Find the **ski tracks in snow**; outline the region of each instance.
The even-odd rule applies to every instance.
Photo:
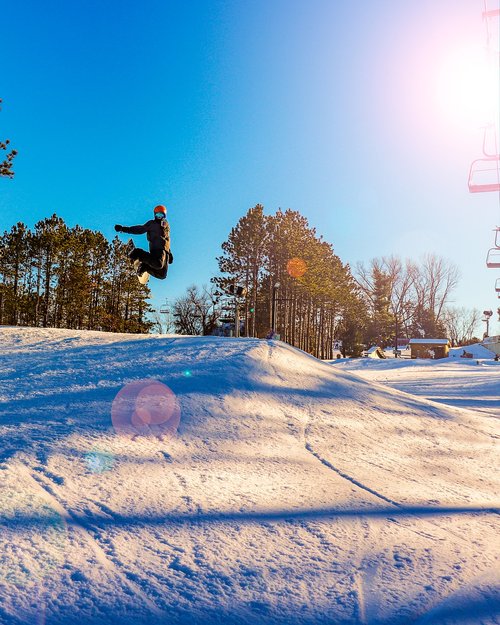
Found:
[[[155,617],[165,617],[164,613],[149,597],[135,580],[135,575],[122,571],[119,565],[101,544],[98,527],[93,525],[92,520],[72,511],[62,503],[53,488],[60,485],[62,479],[41,466],[31,467],[24,461],[16,463],[16,468],[33,482],[52,508],[64,521],[68,534],[73,532],[76,538],[80,538],[81,542],[88,545],[96,560],[106,572],[118,579],[123,587],[127,589],[129,595],[135,596]],[[97,504],[98,508],[108,516],[115,516],[112,510],[101,504]]]
[[[355,558],[351,581],[354,595],[357,603],[357,617],[361,625],[368,625],[375,622],[378,611],[378,606],[375,601],[377,594],[372,591],[375,577],[379,566],[377,562],[370,562],[366,563],[362,553],[368,550],[362,549],[363,552]],[[398,503],[362,483],[336,467],[314,449],[309,438],[309,430],[311,423],[312,410],[309,405],[305,424],[303,425],[302,438],[305,449],[325,467],[356,487],[386,503],[399,507]],[[367,546],[375,544],[376,540],[374,535],[375,527],[363,518],[358,518],[355,522],[362,534],[363,543]]]
[[[361,625],[369,625],[378,621],[387,610],[387,605],[379,605],[380,589],[376,588],[377,579],[383,574],[381,567],[382,562],[378,556],[363,556],[363,552],[369,553],[374,544],[380,544],[380,537],[376,538],[374,532],[379,535],[380,531],[375,524],[361,516],[355,522],[361,532],[361,540],[366,549],[359,545],[360,550],[353,560],[351,578],[352,588],[357,604],[356,617]],[[324,467],[340,478],[347,481],[361,491],[377,499],[385,505],[393,506],[396,511],[405,509],[405,505],[387,496],[337,467],[316,449],[312,441],[311,430],[314,424],[315,416],[312,404],[300,402],[302,406],[302,415],[287,414],[289,430],[310,454]],[[467,593],[476,594],[482,578],[493,577],[493,569],[467,580],[456,589],[446,594],[443,599],[431,600],[429,608],[423,612],[403,615],[396,607],[389,621],[399,625],[410,622],[421,624],[435,623],[445,609]],[[427,541],[431,541],[431,545],[446,540],[443,535],[459,541],[469,548],[469,541],[458,532],[429,517],[425,522],[437,531],[431,533],[412,527],[405,522],[392,517],[388,510],[387,519],[394,526],[403,527]],[[405,558],[395,551],[393,555],[396,567],[405,565],[397,558]],[[278,372],[272,363],[273,347],[269,345],[268,359],[270,366]],[[307,522],[302,525],[310,533],[316,534],[312,524]],[[497,513],[494,508],[490,513]]]
[[[313,410],[311,404],[309,403],[302,407],[304,414],[303,422],[294,415],[286,415],[300,424],[300,439],[301,443],[309,453],[325,467],[332,471],[358,488],[376,497],[385,503],[388,503],[397,507],[401,507],[400,504],[359,481],[355,478],[336,467],[319,453],[314,448],[310,440],[310,430],[313,419]],[[268,360],[275,373],[276,377],[279,377],[279,370],[272,364],[273,354],[273,347],[271,343],[268,347]]]
[[[364,484],[355,479],[355,478],[340,470],[314,450],[311,444],[308,440],[308,426],[305,427],[304,435],[305,448],[318,460],[326,467],[334,472],[342,478],[350,482],[357,487],[387,503],[388,503],[397,507],[401,507],[401,505]]]
[[[376,593],[372,592],[373,582],[379,566],[377,562],[365,562],[364,555],[376,541],[375,533],[377,529],[365,519],[360,517],[353,521],[356,528],[355,532],[359,534],[362,543],[359,547],[358,553],[353,552],[352,567],[350,572],[340,578],[336,576],[337,585],[343,579],[350,579],[351,595],[355,602],[353,607],[356,620],[361,625],[368,625],[374,622],[378,611],[378,606],[375,601]],[[398,503],[369,487],[336,467],[319,453],[314,448],[310,440],[310,429],[313,418],[311,404],[302,405],[302,418],[287,412],[288,427],[304,449],[319,463],[330,472],[348,482],[353,486],[387,504],[400,507]],[[307,532],[320,541],[326,551],[331,550],[325,533],[318,529],[318,523],[305,521],[300,524]],[[272,364],[273,352],[273,346],[269,343],[268,350],[268,360],[277,377],[280,378],[279,370]]]
[[[490,581],[490,588],[498,588],[498,575],[494,569],[490,569],[468,580],[457,588],[431,604],[428,610],[412,617],[400,615],[396,612],[389,621],[397,625],[401,625],[412,622],[416,625],[436,625],[447,611],[453,612],[456,603],[459,607],[467,595],[482,594],[480,588],[483,581]],[[380,575],[380,567],[381,563],[377,557],[373,558],[360,556],[355,563],[352,578],[353,587],[358,604],[358,616],[360,624],[369,625],[378,621],[384,606],[379,605],[380,590],[375,589],[376,580]],[[303,443],[306,449],[324,466],[365,492],[370,494],[400,510],[405,509],[403,505],[362,483],[336,467],[313,448],[309,438],[312,415],[312,411],[309,407],[306,423],[303,427]],[[470,548],[469,540],[449,527],[445,527],[437,521],[430,518],[426,519],[427,523],[437,530],[434,535],[409,526],[395,518],[391,518],[389,512],[387,518],[392,524],[402,527],[423,538],[432,544],[443,540],[443,533],[464,544],[466,549]],[[363,542],[370,547],[381,542],[376,540],[373,533],[376,529],[374,524],[361,518],[357,521],[365,530]],[[494,614],[491,621],[486,619],[485,623],[497,623]],[[491,514],[499,514],[493,508]],[[490,590],[490,595],[496,592]]]

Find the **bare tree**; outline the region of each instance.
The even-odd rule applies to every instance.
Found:
[[[417,305],[423,310],[429,311],[432,315],[436,323],[442,322],[445,307],[450,301],[451,294],[457,285],[460,277],[460,273],[458,267],[453,263],[433,254],[427,254],[423,259],[421,266],[414,264],[411,265],[411,272],[413,276],[413,282],[417,298]]]
[[[175,325],[171,315],[155,310],[152,315],[152,323],[153,321],[152,331],[161,334],[168,334],[174,331]]]
[[[372,322],[386,327],[390,324],[392,333],[394,328],[398,334],[402,330],[408,338],[411,334],[430,335],[440,335],[444,333],[444,311],[459,280],[459,270],[454,264],[433,254],[429,254],[419,263],[408,260],[404,262],[397,256],[383,257],[379,259],[373,259],[368,267],[359,262],[356,269],[356,279],[365,296],[371,311]]]
[[[399,257],[393,256],[382,258],[383,266],[390,279],[390,309],[396,320],[400,328],[404,328],[407,335],[408,329],[413,313],[414,307],[414,277],[410,269],[410,265],[409,261],[403,262]]]
[[[403,262],[398,256],[391,256],[372,259],[369,266],[365,267],[362,263],[358,263],[356,269],[356,279],[368,301],[373,316],[377,316],[377,299],[380,295],[379,290],[379,277],[383,275],[384,279],[387,301],[387,309],[392,319],[391,324],[397,327],[397,331],[403,330],[407,335],[414,309],[414,274],[410,261]]]
[[[188,288],[184,296],[177,299],[174,304],[174,320],[175,328],[180,334],[203,335],[208,335],[212,333],[216,326],[219,316],[219,312],[217,306],[217,297],[215,291],[215,287],[208,289],[204,286],[201,291],[197,286],[193,285]]]
[[[371,260],[369,265],[367,268],[361,261],[356,264],[354,275],[357,282],[367,300],[369,309],[374,307],[374,292],[375,288],[374,281],[375,270],[380,268],[381,261],[375,258]]]
[[[479,324],[481,317],[479,309],[467,309],[464,307],[457,308],[451,307],[447,307],[444,312],[444,321],[448,334],[453,346],[466,345],[470,343],[474,336]]]

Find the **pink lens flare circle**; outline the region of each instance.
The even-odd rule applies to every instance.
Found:
[[[291,277],[296,278],[300,278],[305,274],[307,270],[307,266],[304,260],[297,257],[295,257],[287,261],[287,271]]]
[[[163,435],[174,436],[177,431],[180,420],[180,408],[178,400],[174,392],[166,385],[156,380],[147,379],[132,382],[123,387],[116,396],[111,406],[111,417],[113,426],[116,432],[120,434],[132,435],[143,434]]]

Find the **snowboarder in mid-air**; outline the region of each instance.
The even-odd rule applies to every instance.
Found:
[[[118,224],[114,226],[116,232],[121,232],[131,234],[142,234],[146,233],[149,244],[149,252],[136,248],[131,238],[127,245],[127,252],[129,257],[134,264],[138,277],[141,283],[145,284],[150,274],[159,279],[165,279],[167,275],[168,267],[173,261],[173,256],[170,250],[170,227],[166,217],[167,210],[165,206],[159,205],[154,208],[154,219],[148,221],[143,225],[127,227]]]

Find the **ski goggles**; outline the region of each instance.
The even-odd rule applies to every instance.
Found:
[[[166,207],[162,205],[157,205],[154,209],[154,214],[156,215],[160,213],[164,215],[165,217],[166,213]]]

